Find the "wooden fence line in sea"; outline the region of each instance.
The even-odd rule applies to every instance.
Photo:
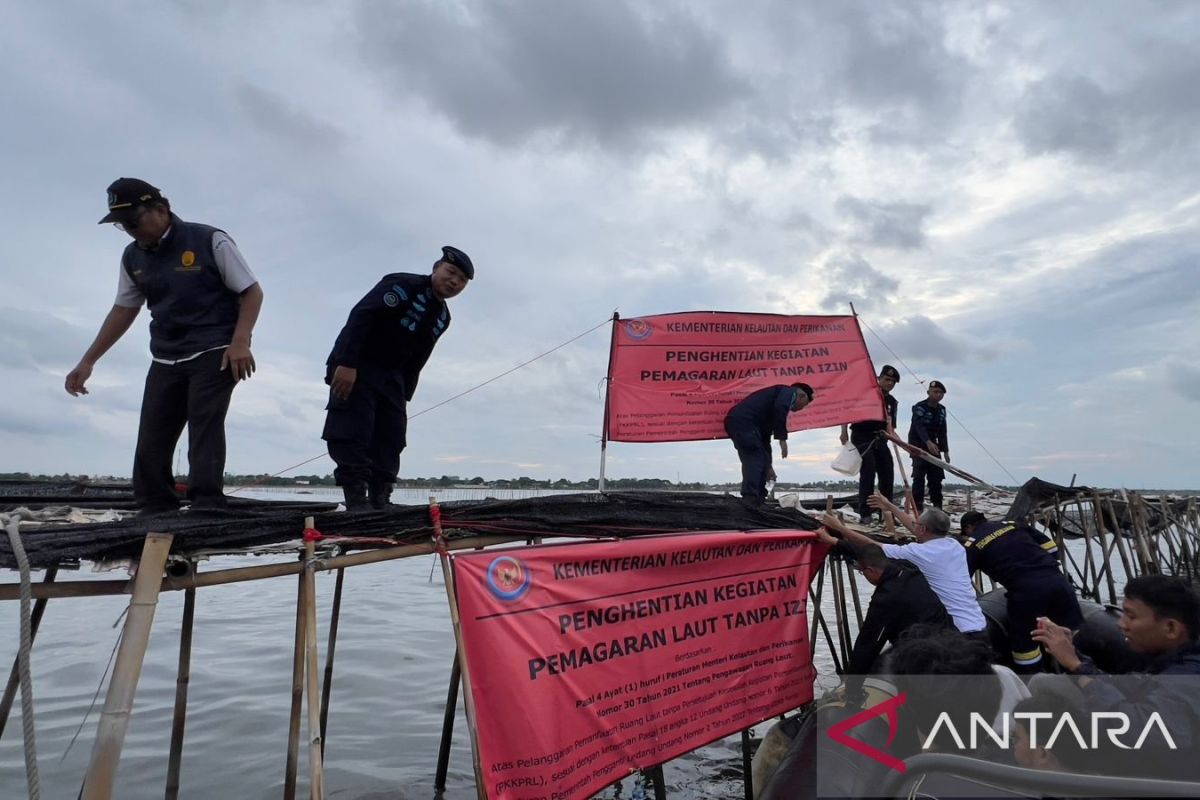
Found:
[[[184,575],[165,568],[171,535],[148,534],[137,572],[131,581],[58,581],[56,568],[47,570],[41,583],[33,584],[32,628],[35,636],[48,600],[130,593],[130,605],[81,797],[91,800],[110,798],[159,594],[165,591],[185,591],[185,595],[165,798],[177,798],[180,788],[196,589],[290,575],[298,575],[291,704],[285,764],[284,799],[295,799],[299,772],[302,711],[307,705],[309,785],[312,798],[324,798],[323,763],[344,572],[349,567],[451,550],[480,549],[491,545],[533,541],[522,536],[494,535],[406,544],[343,555],[322,555],[310,537],[297,561],[199,572],[190,564]],[[1084,597],[1116,605],[1123,579],[1146,574],[1175,574],[1195,582],[1200,572],[1200,509],[1195,498],[1173,499],[1125,492],[1079,492],[1066,501],[1058,497],[1034,509],[1028,521],[1044,527],[1058,542],[1061,567]],[[826,559],[810,589],[810,644],[814,658],[822,641],[838,675],[848,661],[854,634],[863,620],[863,605],[853,569],[837,559]],[[337,571],[322,681],[318,676],[317,610],[313,579],[316,571]],[[444,790],[460,675],[457,657],[451,669],[443,731],[436,768],[435,789]],[[18,686],[15,662],[0,707],[0,737],[4,730]],[[665,798],[661,765],[649,772],[657,798]],[[20,585],[0,583],[0,600],[18,599]],[[821,606],[827,590],[835,613],[832,629]],[[1067,539],[1083,539],[1083,554],[1078,557],[1067,547]],[[749,758],[749,736],[743,736],[743,761]],[[746,798],[752,797],[748,768],[745,775]]]

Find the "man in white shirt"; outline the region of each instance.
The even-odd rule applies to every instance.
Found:
[[[939,509],[931,508],[923,512],[919,520],[915,520],[877,492],[869,500],[873,507],[890,510],[900,522],[912,531],[918,542],[906,545],[880,544],[887,558],[906,560],[921,570],[930,586],[940,599],[960,632],[975,635],[986,641],[986,622],[978,602],[967,568],[965,547],[949,536],[951,519]],[[826,527],[838,532],[856,548],[878,543],[869,537],[848,528],[835,516],[826,513],[822,520]]]

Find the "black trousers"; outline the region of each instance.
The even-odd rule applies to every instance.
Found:
[[[866,516],[873,512],[866,500],[873,493],[877,481],[879,492],[890,501],[893,497],[894,477],[892,456],[886,438],[872,434],[864,436],[852,437],[852,441],[858,449],[862,459],[859,478],[858,507],[860,515]]]
[[[404,389],[400,383],[373,376],[360,367],[358,380],[346,401],[335,397],[331,391],[326,409],[327,415],[322,437],[327,443],[329,455],[335,463],[334,478],[337,485],[390,484],[395,482],[399,469],[400,455],[406,444],[407,415]]]
[[[172,464],[173,455],[183,429],[187,425],[189,442],[188,455],[189,467],[188,496],[197,507],[224,507],[223,482],[226,456],[225,419],[236,380],[229,369],[220,370],[224,350],[214,350],[182,363],[171,365],[152,362],[146,377],[132,479],[135,501],[139,509],[167,510],[179,507]]]
[[[767,496],[766,487],[768,473],[771,463],[770,439],[764,439],[761,433],[756,427],[749,425],[742,425],[726,420],[725,429],[733,443],[741,463],[742,479],[740,494],[744,497],[758,501],[765,500]]]
[[[1015,671],[1022,673],[1042,671],[1042,655],[1039,645],[1032,639],[1031,632],[1036,626],[1037,618],[1044,616],[1058,624],[1077,630],[1083,623],[1083,616],[1074,591],[1063,575],[1056,570],[1030,574],[1029,579],[1011,588],[1006,587],[1007,625],[1010,645]]]
[[[923,510],[925,495],[925,484],[928,480],[930,502],[937,508],[941,508],[943,503],[942,485],[945,475],[944,469],[934,465],[919,457],[914,457],[912,471],[912,486],[913,498],[918,510]]]

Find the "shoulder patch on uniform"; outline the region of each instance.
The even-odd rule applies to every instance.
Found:
[[[394,307],[398,306],[400,298],[398,297],[396,293],[389,291],[384,294],[383,299],[384,304],[389,307]]]

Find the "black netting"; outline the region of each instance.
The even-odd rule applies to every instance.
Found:
[[[1037,478],[1030,478],[1020,489],[1005,517],[1007,519],[1016,521],[1023,520],[1035,511],[1046,506],[1053,506],[1055,502],[1063,503],[1071,501],[1080,496],[1089,499],[1096,490],[1085,486],[1069,487],[1051,483]]]
[[[314,516],[316,528],[324,534],[351,537],[385,537],[400,543],[425,542],[431,535],[428,506],[398,506],[390,510],[354,513],[330,512],[328,503],[315,512],[312,505],[246,501],[227,510],[177,513],[147,518],[131,518],[119,522],[48,526],[21,533],[31,565],[36,568],[100,559],[137,558],[148,532],[173,533],[172,553],[179,555],[200,551],[232,551],[296,540],[302,535],[305,516]],[[512,500],[459,501],[441,504],[443,525],[449,539],[480,535],[539,536],[607,536],[623,537],[678,531],[776,529],[816,529],[819,523],[800,512],[775,506],[747,506],[737,497],[686,493],[587,493]],[[0,536],[0,567],[16,566],[7,539]]]

